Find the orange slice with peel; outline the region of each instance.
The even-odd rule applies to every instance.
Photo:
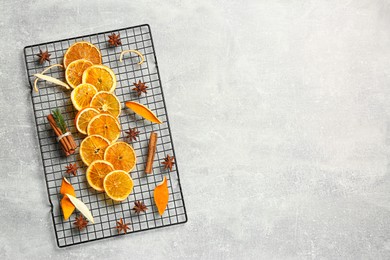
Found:
[[[77,87],[78,85],[82,83],[82,76],[84,71],[88,68],[92,66],[93,64],[92,62],[84,59],[79,59],[81,60],[76,60],[70,63],[67,67],[65,73],[65,77],[68,84],[73,88]]]
[[[154,200],[159,212],[160,216],[162,216],[168,204],[169,198],[169,192],[167,184],[167,180],[165,176],[162,182],[154,189]]]
[[[100,51],[97,47],[90,43],[85,41],[80,41],[82,42],[77,42],[70,46],[64,55],[64,63],[65,69],[72,62],[76,60],[83,59],[87,60],[93,63],[94,64],[101,64],[102,62],[102,57]]]
[[[72,203],[69,198],[66,194],[69,194],[75,196],[75,191],[73,187],[68,180],[64,177],[63,178],[62,183],[60,189],[60,194],[64,195],[60,202],[61,208],[63,213],[64,219],[65,220],[69,219],[69,218],[74,211],[75,210],[75,206]]]
[[[104,189],[103,182],[106,175],[113,171],[114,171],[114,169],[113,165],[109,162],[102,160],[98,160],[91,163],[86,172],[86,177],[89,184],[92,188],[98,191],[104,191]]]
[[[112,164],[115,170],[122,170],[126,172],[130,172],[135,167],[136,161],[136,155],[134,150],[128,143],[122,142],[117,142],[112,144],[105,150],[104,159]]]
[[[92,107],[98,110],[99,112],[104,113],[108,113],[115,117],[119,117],[121,110],[121,105],[119,99],[113,94],[109,92],[105,91],[101,91],[97,93],[96,93],[92,99],[90,105],[90,107]]]
[[[105,91],[112,92],[115,90],[116,86],[116,77],[114,73],[111,69],[106,66],[102,65],[94,65],[85,70],[83,74],[82,81],[84,83],[88,83],[94,85],[98,90],[99,91]]]
[[[104,153],[105,149],[109,146],[110,142],[105,138],[101,136],[97,135],[90,135],[83,140],[80,145],[80,155],[83,162],[88,166],[94,161],[98,160],[102,160],[104,157]]]
[[[136,102],[131,101],[127,101],[125,104],[126,106],[132,110],[137,114],[146,119],[154,123],[160,124],[162,123],[152,111],[147,107],[146,106]]]
[[[91,119],[95,116],[99,114],[99,111],[93,108],[89,107],[83,109],[78,112],[75,118],[75,125],[78,131],[81,133],[86,135],[87,133],[87,127]]]
[[[93,85],[89,84],[80,84],[72,91],[71,96],[71,100],[74,106],[77,110],[80,110],[84,108],[89,107],[91,101],[93,97],[97,92],[97,90]]]
[[[119,122],[116,118],[109,114],[100,114],[92,118],[88,125],[87,130],[88,135],[97,135],[101,136],[105,138],[109,141],[111,142],[115,142],[119,137],[121,132],[121,128]]]
[[[108,174],[104,179],[103,183],[104,189],[106,193],[109,197],[115,201],[122,201],[126,199],[131,193],[134,185],[132,179],[129,174],[124,171],[120,170],[115,170]]]

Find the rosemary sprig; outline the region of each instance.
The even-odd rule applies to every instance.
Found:
[[[63,134],[67,132],[67,128],[65,122],[65,121],[62,114],[61,113],[58,108],[54,110],[53,109],[52,113],[55,121],[58,127],[59,127]]]

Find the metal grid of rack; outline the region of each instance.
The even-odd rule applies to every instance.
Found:
[[[134,183],[134,189],[128,199],[120,203],[114,202],[103,192],[98,192],[89,187],[85,175],[86,167],[82,162],[77,150],[76,154],[67,157],[63,154],[54,134],[47,121],[46,117],[53,109],[58,108],[64,116],[66,122],[78,145],[84,137],[78,134],[74,124],[74,119],[77,112],[73,107],[70,98],[70,92],[63,88],[44,81],[39,81],[39,93],[32,91],[32,99],[49,201],[52,208],[52,216],[58,247],[64,247],[120,235],[116,229],[116,222],[121,218],[130,225],[131,230],[127,234],[184,223],[187,219],[177,165],[177,160],[172,170],[168,172],[161,166],[161,162],[167,154],[175,156],[158,68],[151,31],[149,24],[137,26],[56,41],[28,46],[24,48],[25,59],[28,78],[31,86],[35,79],[33,75],[42,71],[44,67],[37,62],[37,55],[40,49],[51,53],[51,64],[62,63],[63,56],[69,46],[78,41],[87,41],[97,46],[101,51],[103,64],[111,68],[117,76],[117,87],[115,92],[122,105],[127,101],[132,100],[148,106],[164,124],[153,124],[143,119],[124,107],[119,118],[122,129],[120,140],[127,141],[124,131],[136,127],[140,132],[138,139],[131,142],[137,156],[136,167],[131,173]],[[75,189],[77,197],[83,201],[90,209],[95,220],[95,224],[89,223],[86,229],[79,231],[74,228],[75,212],[66,222],[63,218],[59,203],[61,199],[60,188],[63,176],[67,177]],[[167,176],[169,192],[169,201],[166,211],[160,216],[153,201],[153,189],[163,180],[163,176]],[[153,166],[153,174],[147,176],[144,171],[147,156],[149,135],[153,131],[158,133],[157,149]],[[137,56],[132,53],[120,63],[119,56],[122,50],[135,49],[140,51],[145,56],[145,62],[139,65]],[[136,92],[132,91],[133,83],[139,80],[145,82],[148,87],[148,92],[138,97]],[[120,33],[122,45],[114,48],[109,46],[107,40],[111,33]],[[135,200],[142,200],[149,209],[144,213],[137,214],[132,210]],[[67,176],[65,166],[75,162],[80,167],[76,176]],[[64,80],[64,72],[60,67],[56,67],[46,73],[47,75]]]

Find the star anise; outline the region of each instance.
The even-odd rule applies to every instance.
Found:
[[[80,230],[84,229],[87,225],[88,224],[88,220],[87,220],[81,215],[80,215],[75,219],[76,221],[72,224],[76,225],[74,226]]]
[[[121,233],[122,230],[125,234],[126,233],[128,232],[126,231],[131,229],[127,226],[129,225],[128,223],[124,223],[122,218],[121,217],[119,221],[117,221],[116,229],[118,230],[118,233]]]
[[[143,202],[141,201],[135,201],[134,205],[135,203],[135,206],[133,208],[134,211],[139,214],[139,213],[144,212],[148,209],[147,208]]]
[[[148,88],[145,84],[143,81],[142,83],[139,79],[138,83],[134,83],[132,84],[136,87],[131,90],[133,90],[137,92],[138,96],[139,96],[143,93],[141,92],[146,93],[147,93],[147,88]]]
[[[36,55],[39,57],[39,64],[41,64],[41,65],[46,61],[50,62],[50,58],[51,54],[48,54],[50,53],[46,50],[44,53],[40,48],[40,53]]]
[[[108,41],[110,46],[114,47],[114,46],[116,47],[120,45],[122,45],[120,37],[120,33],[117,34],[113,33],[107,37],[109,37],[109,40]]]
[[[132,140],[136,141],[138,136],[140,132],[141,131],[137,131],[137,128],[130,128],[129,131],[124,132],[127,134],[127,138],[131,139],[130,140],[130,141],[134,141]]]
[[[66,173],[70,174],[74,174],[72,175],[75,176],[77,175],[77,171],[78,167],[76,164],[77,163],[71,164],[71,163],[67,166],[65,166],[66,170]]]
[[[164,162],[161,163],[164,165],[164,169],[169,169],[171,171],[174,164],[175,164],[173,155],[172,157],[169,155],[167,155],[165,159],[164,157]]]

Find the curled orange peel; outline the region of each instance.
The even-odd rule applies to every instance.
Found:
[[[160,216],[162,216],[168,204],[169,198],[169,192],[167,184],[167,180],[165,176],[164,176],[163,180],[154,190],[154,200],[159,212]]]
[[[43,75],[49,70],[55,67],[59,67],[64,68],[63,65],[59,64],[54,64],[44,69],[40,74]],[[34,88],[35,92],[38,92],[39,91],[37,85],[37,83],[39,79],[39,77],[37,77],[34,82]]]
[[[144,118],[154,123],[161,124],[162,122],[149,108],[144,105],[137,102],[130,101],[126,101],[128,102],[125,102],[126,107],[130,108],[134,112]]]
[[[137,50],[125,50],[121,52],[120,55],[120,62],[123,62],[123,55],[127,53],[135,53],[139,56],[140,56],[141,59],[140,62],[137,63],[140,65],[145,61],[144,55],[143,57],[142,53]]]
[[[62,183],[60,188],[60,192],[63,196],[64,195],[60,202],[63,214],[65,220],[69,219],[69,218],[74,211],[75,209],[75,207],[67,195],[68,194],[75,196],[75,191],[73,187],[68,180],[64,177],[63,178]]]

